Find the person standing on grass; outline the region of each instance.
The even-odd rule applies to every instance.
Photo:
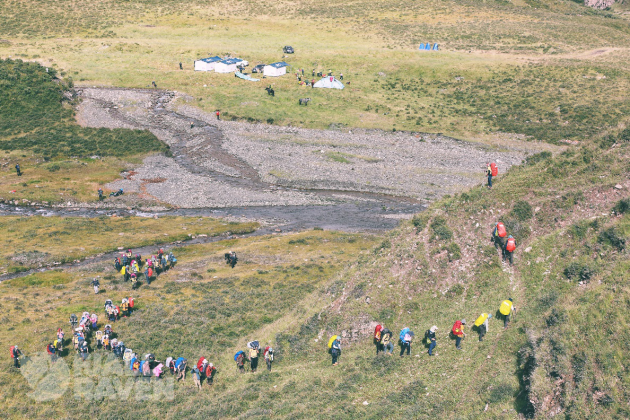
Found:
[[[338,365],[338,360],[340,356],[341,352],[341,347],[339,339],[338,338],[333,341],[331,348],[332,361],[332,365],[334,366]]]
[[[311,82],[311,87],[314,88],[315,82],[315,81],[313,78]]]
[[[46,349],[51,358],[51,362],[53,363],[55,362],[57,358],[56,353],[56,347],[52,344],[54,343],[49,343]]]
[[[11,349],[11,357],[13,358],[14,362],[14,367],[18,369],[20,368],[19,357],[22,356],[22,352],[19,350],[17,345],[14,345]]]
[[[153,88],[157,88],[157,85],[155,81],[152,81],[152,84]]]
[[[343,81],[343,73],[340,73],[340,80]]]
[[[488,182],[487,184],[488,188],[492,188],[492,170],[490,164],[491,163],[487,163],[487,167],[486,172]]]
[[[500,221],[496,223],[495,227],[492,232],[491,241],[495,244],[495,248],[500,249],[502,254],[502,258],[505,259],[504,251],[505,241],[505,237],[507,236],[507,232],[504,224]]]
[[[516,247],[516,242],[512,235],[509,235],[507,240],[504,245],[503,250],[503,261],[505,262],[506,259],[508,259],[511,267],[513,264],[513,253]]]
[[[515,307],[513,305],[513,300],[514,299],[510,298],[507,300],[503,301],[501,305],[500,304],[499,312],[503,315],[504,321],[504,329],[508,328],[511,313],[516,311]]]
[[[218,109],[216,112],[216,116],[217,120],[220,120],[220,112]]]
[[[406,332],[404,328],[401,332],[401,346],[400,357],[403,357],[405,350],[409,357],[411,349],[412,337],[408,328],[406,328]]]
[[[182,62],[179,62],[179,66],[180,70],[183,70]]]
[[[98,278],[94,278],[91,283],[92,284],[94,289],[94,293],[97,294],[99,293],[99,289],[100,283]]]
[[[21,170],[19,163],[16,163],[15,168],[16,168],[17,176],[21,176],[22,175]]]
[[[437,344],[436,337],[436,332],[438,329],[438,327],[434,325],[429,330],[428,335],[427,333],[427,338],[429,341],[429,347],[428,352],[429,356],[433,356],[438,354],[437,353],[433,354],[433,351]]]
[[[467,320],[463,319],[461,321],[457,320],[453,326],[452,331],[456,338],[456,349],[458,350],[462,350],[461,344],[462,338],[463,340],[466,335],[464,332],[464,326],[466,325],[466,321]]]
[[[385,354],[391,356],[393,353],[394,348],[394,344],[392,342],[392,337],[393,335],[391,331],[385,328],[382,332],[381,344],[381,348],[384,353]]]
[[[264,351],[264,358],[269,372],[271,370],[273,359],[273,348],[269,346],[267,346]]]
[[[249,354],[250,368],[252,373],[255,373],[257,369],[258,361],[258,348],[256,347],[254,348],[249,349]]]

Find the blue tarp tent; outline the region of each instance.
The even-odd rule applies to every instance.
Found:
[[[256,79],[237,71],[236,73],[235,71],[235,76],[242,79],[256,82],[260,80],[261,79]]]

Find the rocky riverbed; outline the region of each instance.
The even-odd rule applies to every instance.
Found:
[[[105,88],[81,88],[78,93],[82,99],[76,119],[83,125],[94,127],[119,127],[148,129],[171,147],[173,157],[154,155],[147,157],[142,165],[107,186],[111,189],[123,188],[126,192],[137,192],[144,198],[183,208],[221,208],[225,207],[333,205],[347,203],[378,203],[384,199],[418,205],[481,183],[486,162],[495,160],[503,172],[526,156],[523,151],[498,150],[484,145],[460,141],[440,135],[369,130],[318,130],[229,121],[217,121],[215,116],[190,105],[191,98],[179,93],[157,90]]]

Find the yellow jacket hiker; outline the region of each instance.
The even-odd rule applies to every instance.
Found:
[[[514,299],[510,298],[509,299],[502,302],[499,309],[499,312],[503,315],[504,319],[504,328],[507,328],[509,323],[511,313],[516,311],[515,307],[513,305],[513,300]]]

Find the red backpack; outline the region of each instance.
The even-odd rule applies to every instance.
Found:
[[[498,222],[496,226],[498,236],[502,238],[506,236],[507,234],[507,232],[505,226],[502,222]]]
[[[10,349],[10,354],[11,358],[14,358],[14,350],[15,346],[11,346]]]
[[[457,320],[454,324],[452,328],[452,333],[455,335],[459,335],[461,334],[461,330],[462,324],[460,320]]]
[[[149,267],[148,270],[148,277],[153,277],[153,269]]]
[[[498,168],[496,164],[494,162],[490,164],[491,172],[492,176],[494,177],[498,175]]]
[[[381,326],[380,324],[375,327],[374,335],[374,339],[380,341],[381,337],[381,332],[383,329],[382,324]]]
[[[129,307],[129,308],[133,308],[134,306],[134,301],[133,297],[129,297],[128,301]]]
[[[506,249],[507,251],[512,252],[514,251],[516,247],[515,240],[514,238],[510,238],[507,240]]]

